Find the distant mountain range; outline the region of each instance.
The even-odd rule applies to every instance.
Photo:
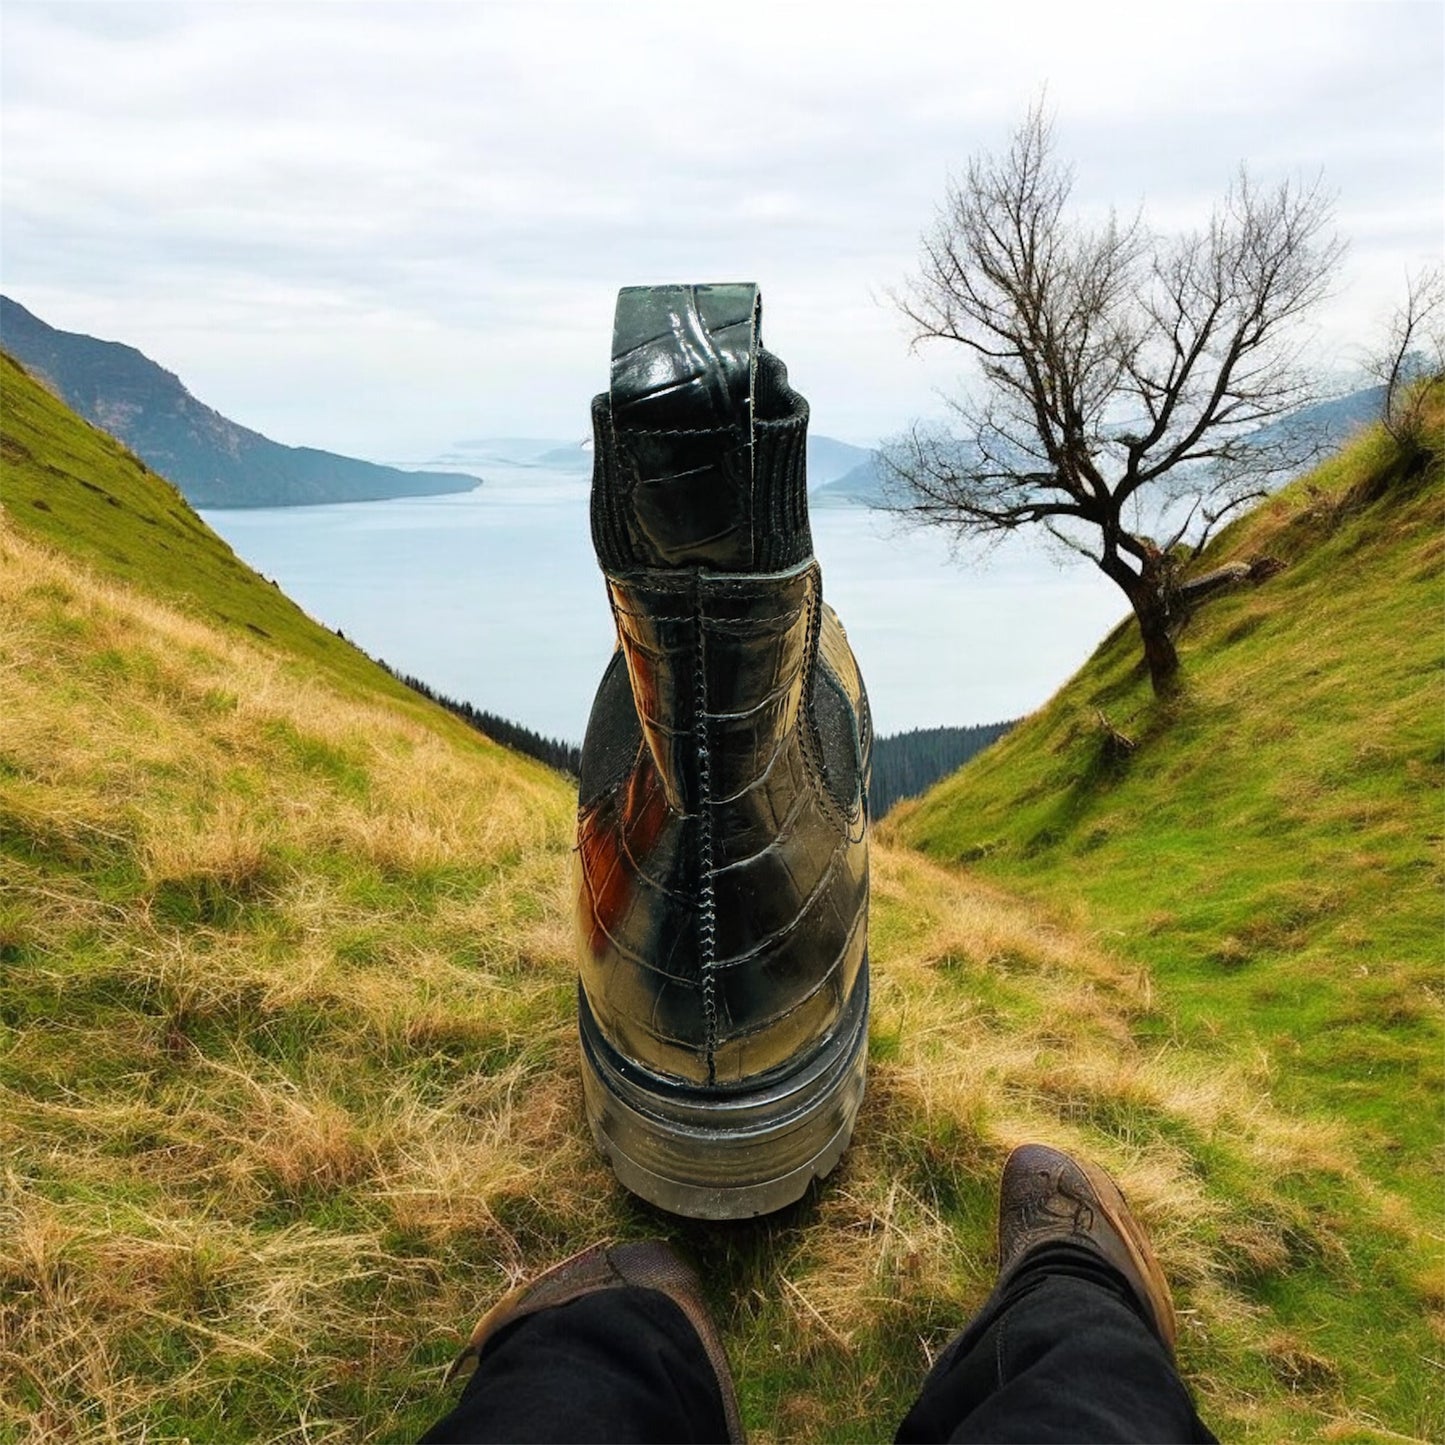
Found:
[[[879,507],[884,503],[884,484],[876,453],[868,453],[857,463],[840,476],[817,488],[814,501],[826,505],[861,505]]]
[[[194,506],[202,508],[263,507],[368,500],[469,491],[481,483],[478,477],[449,472],[408,471],[310,448],[285,446],[232,421],[193,397],[179,379],[133,347],[51,327],[11,298],[0,296],[0,346],[78,413],[125,444],[152,469],[172,482]]]
[[[148,465],[174,483],[194,506],[204,508],[285,506],[465,492],[482,483],[469,467],[535,468],[586,473],[593,463],[590,441],[506,437],[460,440],[451,454],[429,463],[449,470],[421,470],[379,464],[311,448],[286,446],[232,421],[193,397],[178,377],[128,345],[52,328],[10,297],[0,296],[0,345],[74,410],[124,443]],[[884,505],[884,487],[875,451],[822,435],[811,435],[807,442],[808,486],[814,505]],[[1372,387],[1337,397],[1294,413],[1258,433],[1261,443],[1303,438],[1323,452],[1337,447],[1354,430],[1378,416],[1383,388]]]
[[[1380,417],[1385,387],[1373,386],[1308,406],[1249,434],[1249,439],[1262,445],[1284,443],[1312,462],[1314,458],[1339,448],[1350,434]],[[817,489],[814,498],[817,503],[862,505],[880,507],[884,505],[884,481],[876,454],[853,448],[861,454],[856,465]]]
[[[232,421],[193,397],[179,378],[131,346],[52,327],[10,297],[0,296],[0,346],[74,410],[125,444],[150,467],[173,483],[198,508],[286,506],[464,492],[482,483],[470,468],[544,469],[588,473],[593,462],[588,441],[510,437],[466,439],[429,464],[443,471],[384,465],[310,448],[286,446]],[[807,443],[809,489],[815,494],[836,486],[840,478],[870,470],[872,453],[866,448],[816,434]]]
[[[1381,418],[1386,388],[1382,385],[1376,385],[1333,398],[1298,410],[1250,434],[1250,440],[1262,443],[1286,443],[1293,449],[1327,453],[1337,450],[1353,432]]]

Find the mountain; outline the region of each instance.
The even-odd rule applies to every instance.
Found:
[[[0,295],[0,344],[82,416],[116,436],[156,471],[172,480],[196,507],[260,507],[366,500],[470,491],[481,479],[452,473],[405,471],[311,448],[284,446],[233,422],[194,398],[178,378],[132,347],[50,327],[14,300]]]
[[[536,466],[591,474],[593,456],[591,439],[584,443],[575,443],[552,448],[538,456],[534,464]]]
[[[978,827],[956,803],[925,857],[885,822],[871,852],[869,1085],[849,1154],[795,1211],[712,1231],[636,1207],[594,1150],[580,1105],[569,875],[576,796],[558,775],[506,751],[403,686],[241,564],[172,487],[7,361],[0,360],[0,1135],[5,1157],[0,1439],[415,1440],[456,1396],[439,1382],[479,1313],[508,1288],[597,1239],[663,1235],[695,1259],[740,1379],[744,1424],[755,1439],[887,1439],[936,1354],[992,1289],[997,1170],[1011,1145],[1036,1137],[1088,1152],[1116,1174],[1154,1240],[1180,1310],[1179,1360],[1212,1427],[1243,1444],[1445,1439],[1439,1380],[1439,1032],[1437,904],[1423,910],[1439,826],[1440,485],[1391,487],[1387,452],[1353,453],[1256,517],[1238,545],[1269,543],[1292,565],[1259,591],[1219,600],[1186,636],[1198,696],[1166,729],[1120,642],[1104,645],[1065,712],[1043,711],[976,758]],[[1091,709],[1136,742],[1126,761]]]
[[[1338,450],[1354,434],[1381,417],[1386,389],[1382,384],[1356,390],[1303,408],[1252,433],[1251,439],[1261,444],[1286,443],[1293,449],[1307,450],[1313,448],[1318,454]]]
[[[1251,434],[1261,444],[1289,442],[1292,450],[1323,454],[1341,447],[1351,435],[1379,418],[1385,388],[1369,387],[1307,407]],[[857,464],[816,490],[815,500],[825,505],[848,504],[882,507],[885,501],[884,482],[875,454],[863,452]]]
[[[813,495],[813,500],[824,505],[852,504],[880,507],[884,504],[884,484],[875,455],[866,455],[864,459],[836,478],[819,487]]]
[[[832,483],[866,461],[871,456],[868,449],[822,435],[808,435],[806,455],[808,480],[810,495]]]

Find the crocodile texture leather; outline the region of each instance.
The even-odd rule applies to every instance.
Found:
[[[593,533],[617,630],[618,648],[597,695],[584,748],[578,834],[581,1006],[625,1069],[654,1088],[742,1094],[799,1069],[866,1007],[868,873],[866,795],[871,734],[866,695],[842,626],[825,602],[807,524],[804,454],[808,405],[788,387],[783,365],[760,348],[757,288],[733,286],[630,288],[619,294],[611,391],[596,401]]]

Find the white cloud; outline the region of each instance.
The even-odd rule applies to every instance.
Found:
[[[1338,350],[1384,308],[1404,264],[1440,248],[1442,16],[1435,4],[1013,6],[780,4],[708,10],[657,4],[34,5],[8,0],[3,13],[3,278],[5,289],[53,324],[130,341],[182,375],[196,393],[239,420],[289,440],[390,457],[490,431],[571,435],[606,375],[612,297],[619,285],[649,280],[752,278],[764,286],[767,334],[813,402],[818,429],[864,440],[901,425],[952,378],[956,357],[909,357],[898,321],[876,298],[905,274],[947,175],[976,147],[997,145],[1046,82],[1063,152],[1076,161],[1080,202],[1129,209],[1143,198],[1160,224],[1197,223],[1243,158],[1263,177],[1323,169],[1354,247],[1320,336]]]

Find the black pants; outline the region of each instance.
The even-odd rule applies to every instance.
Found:
[[[1039,1250],[940,1357],[897,1433],[898,1442],[1174,1442],[1213,1442],[1166,1351],[1145,1323],[1120,1275],[1090,1252],[1066,1244]],[[455,1410],[427,1432],[424,1442],[588,1441],[593,1442],[718,1441],[726,1438],[721,1397],[702,1347],[679,1309],[660,1292],[628,1288],[602,1292],[525,1318],[490,1341]]]

